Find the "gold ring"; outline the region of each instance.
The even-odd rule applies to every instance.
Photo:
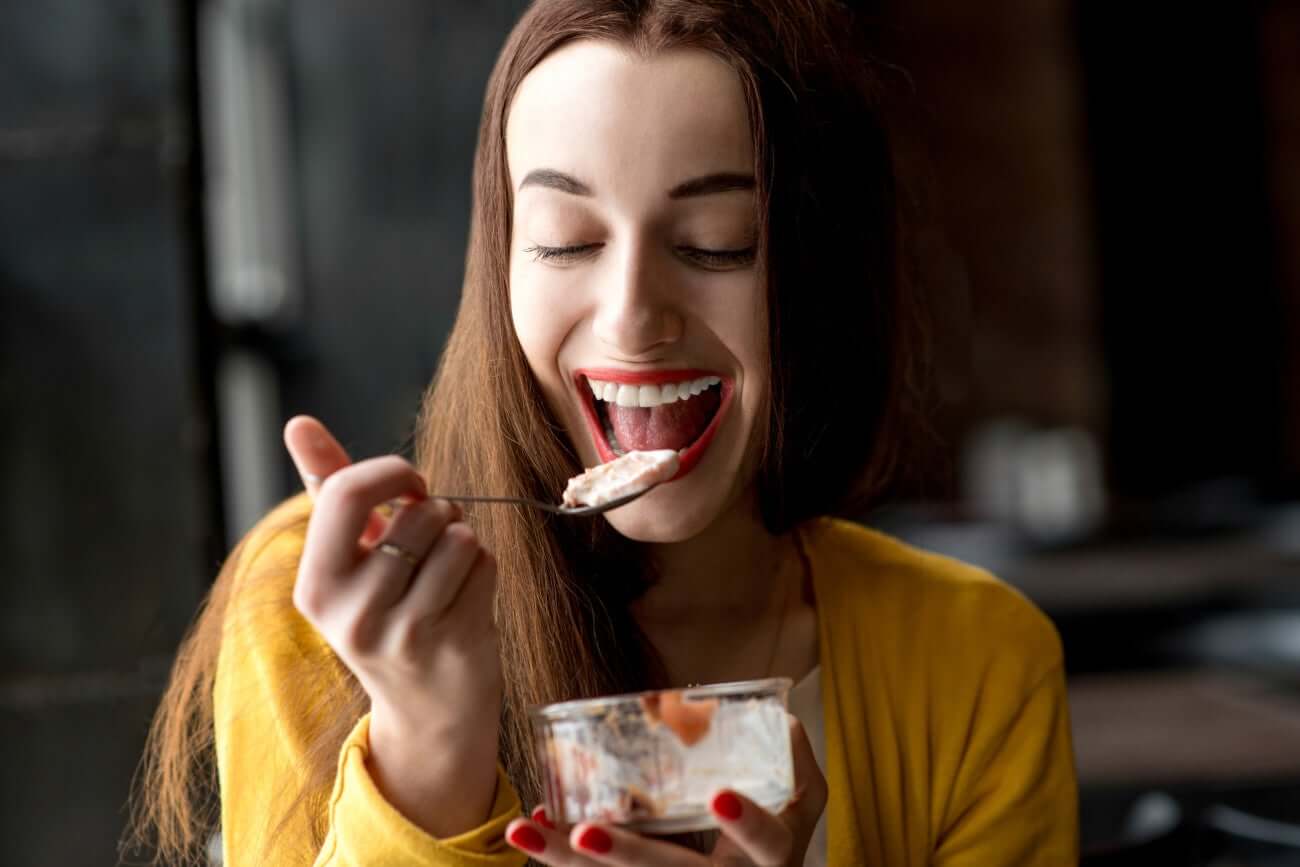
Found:
[[[404,561],[413,567],[418,566],[420,562],[420,558],[408,550],[396,544],[389,542],[384,542],[377,545],[375,550],[390,556],[398,558]]]

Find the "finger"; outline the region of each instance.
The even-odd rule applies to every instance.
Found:
[[[447,525],[433,543],[392,616],[405,622],[412,623],[441,616],[450,608],[470,579],[482,551],[475,534],[469,526],[460,522],[452,522]]]
[[[466,616],[476,618],[483,623],[494,623],[495,617],[493,609],[495,600],[497,577],[498,573],[496,560],[490,552],[480,546],[478,555],[465,582],[454,596],[447,601],[446,611],[468,612]]]
[[[284,441],[308,495],[314,498],[326,478],[352,463],[345,450],[322,423],[310,416],[300,415],[289,420],[284,429]],[[363,542],[369,543],[381,536],[386,523],[378,514],[372,514],[362,535]]]
[[[717,817],[722,834],[750,861],[762,867],[786,864],[794,848],[794,833],[786,821],[764,809],[749,798],[730,790],[723,790],[714,796],[710,804],[712,813]]]
[[[523,819],[516,819],[508,825],[505,836],[508,843],[515,848],[526,853],[535,860],[556,867],[588,867],[593,861],[576,853],[572,849],[565,834],[534,821]]]
[[[383,536],[378,541],[394,543],[416,554],[422,560],[430,551],[448,525],[460,519],[461,513],[458,507],[445,500],[434,498],[401,503],[396,506]]]
[[[531,821],[547,829],[554,830],[556,826],[552,820],[548,816],[545,805],[540,804],[531,811],[530,817]]]
[[[398,507],[383,534],[357,573],[348,592],[355,593],[366,607],[384,612],[395,606],[404,595],[428,554],[454,516],[452,506],[443,500],[426,500]]]
[[[787,713],[792,753],[795,794],[776,818],[791,832],[791,853],[796,854],[805,850],[825,807],[828,788],[820,769],[805,729],[796,717]],[[762,808],[735,792],[731,792],[738,800],[739,804],[718,803],[718,795],[713,801],[713,811],[726,835],[720,842],[714,854],[735,853],[756,861],[745,846],[743,832],[726,834],[727,827],[735,822],[727,817],[734,815],[748,816]]]
[[[321,485],[308,527],[301,566],[330,575],[338,575],[353,568],[364,552],[359,543],[376,505],[405,495],[425,499],[425,481],[408,462],[395,455],[365,460],[334,472]]]
[[[427,606],[440,604],[411,599],[412,593],[420,590],[413,584],[405,599],[389,613],[389,635],[395,652],[405,652],[409,648],[420,648],[433,639],[471,668],[484,670],[484,678],[492,677],[497,689],[501,688],[499,664],[500,645],[494,610],[497,576],[496,563],[488,551],[482,549],[457,592],[437,611]],[[480,685],[492,689],[492,682],[482,678]],[[542,825],[548,824],[535,818]]]
[[[601,864],[618,865],[622,867],[705,867],[710,863],[706,857],[682,846],[646,837],[610,826],[581,823],[572,828],[568,836],[568,841],[573,850]]]
[[[805,831],[810,836],[826,805],[828,793],[828,786],[818,764],[811,743],[801,722],[793,714],[787,714],[790,734],[795,784],[795,796],[782,813],[799,832]]]
[[[308,493],[314,497],[322,482],[335,472],[351,464],[351,460],[343,448],[320,421],[310,416],[300,415],[292,418],[286,423],[283,433],[284,443]]]

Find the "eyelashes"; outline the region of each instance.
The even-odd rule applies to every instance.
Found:
[[[680,247],[676,248],[679,255],[702,266],[715,270],[746,267],[753,264],[755,260],[756,248],[752,245],[745,248],[730,250],[716,250],[688,247]]]
[[[521,252],[532,253],[535,261],[559,261],[564,262],[575,261],[595,251],[600,246],[596,244],[583,244],[569,246],[551,247],[536,245],[526,248]]]
[[[746,267],[755,263],[756,247],[752,245],[744,248],[727,250],[706,249],[688,246],[679,246],[674,249],[680,258],[708,270],[728,270]],[[522,252],[533,254],[534,261],[550,262],[560,264],[574,263],[594,255],[602,245],[594,243],[553,247],[537,245],[524,248]]]

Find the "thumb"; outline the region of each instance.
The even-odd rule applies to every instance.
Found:
[[[793,820],[792,825],[797,829],[796,834],[811,835],[826,805],[828,797],[828,785],[819,767],[809,738],[801,722],[793,714],[788,714],[795,783],[795,796],[783,812],[783,816]]]
[[[335,472],[351,464],[351,460],[344,449],[320,421],[310,416],[300,415],[292,418],[286,423],[283,434],[284,443],[309,495],[314,497],[323,481]]]
[[[310,416],[300,415],[292,418],[286,423],[283,433],[284,443],[299,474],[308,495],[314,499],[321,485],[332,474],[351,465],[351,459],[337,440],[320,421]],[[372,512],[360,540],[366,544],[372,543],[382,535],[386,527],[386,520],[377,513]]]
[[[787,713],[793,762],[794,794],[777,818],[786,828],[789,859],[782,855],[779,860],[802,864],[812,836],[826,804],[828,787],[817,763],[808,735],[799,720]],[[733,791],[732,795],[745,806],[741,813],[746,822],[726,822],[721,835],[712,853],[715,861],[721,863],[764,863],[764,855],[780,851],[771,825],[761,820],[767,813],[755,803]]]

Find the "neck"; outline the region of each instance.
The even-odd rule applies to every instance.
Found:
[[[771,536],[753,508],[734,508],[723,514],[710,528],[686,541],[653,545],[650,552],[657,579],[652,587],[633,605],[633,615],[665,661],[670,679],[678,685],[764,677],[788,605],[798,602],[795,588],[798,562],[790,536]]]
[[[711,619],[759,614],[771,608],[772,590],[781,556],[789,546],[789,539],[770,535],[757,516],[737,507],[725,513],[706,530],[685,541],[652,545],[650,554],[657,581],[637,603],[634,612],[639,620],[674,619],[685,616]]]

